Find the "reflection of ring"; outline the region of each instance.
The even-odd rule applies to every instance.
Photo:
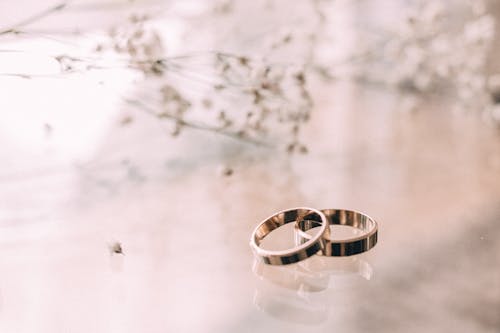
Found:
[[[332,240],[329,235],[325,235],[325,246],[321,254],[328,256],[348,256],[358,254],[367,251],[376,245],[378,228],[376,221],[363,213],[349,210],[333,209],[325,209],[321,210],[327,217],[330,225],[347,225],[361,230],[365,233],[358,237],[342,240]],[[304,218],[296,222],[295,227],[298,244],[310,241],[312,237],[305,232],[320,225],[314,220],[310,221]]]
[[[288,323],[292,322],[306,325],[315,326],[320,325],[327,320],[329,313],[327,304],[319,302],[311,302],[301,297],[298,293],[287,290],[280,290],[272,286],[260,286],[255,290],[253,302],[257,308],[278,319]]]
[[[290,209],[279,212],[266,219],[258,225],[252,234],[250,245],[256,256],[262,259],[264,263],[274,265],[284,265],[294,263],[305,259],[315,254],[324,248],[324,238],[329,235],[328,221],[325,215],[320,211],[312,208],[300,207],[298,208]],[[316,228],[319,224],[319,232],[313,236],[308,235],[308,239],[292,249],[276,251],[265,250],[259,246],[260,242],[269,234],[274,230],[285,224],[292,222],[299,222],[303,220],[314,221]]]
[[[319,292],[328,288],[330,278],[330,274],[324,274],[320,271],[312,271],[301,265],[309,261],[310,260],[299,263],[293,267],[273,266],[264,264],[262,261],[255,259],[252,269],[255,276],[261,280],[265,280],[273,284],[287,289],[296,291],[301,290],[309,292]]]
[[[255,283],[254,305],[271,316],[286,322],[291,321],[307,325],[319,325],[327,320],[333,308],[340,308],[339,297],[343,292],[352,290],[353,282],[352,275],[358,275],[369,281],[372,273],[371,265],[360,256],[340,257],[335,260],[328,260],[329,258],[320,256],[314,257],[292,266],[272,266],[255,259],[253,268],[253,272],[256,278]]]

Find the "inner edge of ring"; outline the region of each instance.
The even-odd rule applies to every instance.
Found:
[[[376,221],[367,215],[356,211],[335,209],[324,209],[320,211],[323,212],[327,218],[329,224],[328,227],[328,231],[330,225],[343,225],[355,228],[360,230],[364,233],[362,235],[350,238],[338,240],[333,240],[329,237],[329,233],[323,237],[328,242],[340,244],[343,243],[349,243],[370,238],[378,232],[378,226]],[[297,220],[295,225],[296,237],[296,243],[300,245],[301,241],[304,245],[313,237],[305,232],[319,226],[318,222],[314,220],[310,220],[302,219],[301,221]]]
[[[316,242],[321,242],[325,235],[325,234],[329,234],[328,219],[322,211],[305,208],[297,208],[280,212],[272,216],[260,224],[255,230],[253,234],[253,240],[256,246],[255,250],[262,256],[266,257],[275,256],[290,256],[299,251],[306,251],[315,246]],[[318,231],[318,236],[312,236],[301,244],[295,247],[283,250],[274,251],[272,250],[266,250],[260,247],[260,242],[274,230],[286,224],[299,221],[311,220],[321,224],[320,228],[324,225],[324,230]],[[325,216],[325,221],[323,221],[321,215]],[[315,217],[317,219],[311,219],[311,217]],[[292,253],[289,251],[295,251]]]

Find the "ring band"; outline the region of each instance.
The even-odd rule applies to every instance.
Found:
[[[370,217],[362,213],[350,210],[332,209],[325,209],[320,211],[326,215],[330,225],[347,225],[361,230],[365,233],[358,237],[342,240],[332,240],[329,236],[329,234],[325,236],[325,246],[320,254],[327,256],[349,256],[362,253],[374,247],[377,243],[378,229],[377,222]],[[297,239],[297,245],[308,241],[312,238],[306,231],[319,226],[316,220],[312,220],[303,219],[295,223],[295,228]]]
[[[299,207],[278,212],[266,219],[258,225],[252,234],[250,245],[255,255],[261,259],[264,263],[272,265],[285,265],[295,263],[310,257],[323,249],[325,237],[329,235],[329,227],[328,220],[324,213],[316,209],[304,207]],[[263,249],[259,245],[264,238],[274,230],[285,224],[292,222],[298,222],[303,220],[314,221],[319,228],[319,232],[313,236],[308,235],[308,239],[303,242],[294,248],[280,251],[272,251]]]

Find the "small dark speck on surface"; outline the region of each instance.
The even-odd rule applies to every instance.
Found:
[[[122,246],[120,242],[115,242],[110,245],[110,250],[112,254],[120,254],[124,255]]]
[[[234,174],[234,170],[230,167],[226,166],[222,167],[221,167],[219,172],[221,176],[228,177],[233,175]]]

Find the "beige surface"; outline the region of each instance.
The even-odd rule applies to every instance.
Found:
[[[301,331],[308,325],[317,332],[337,329],[344,332],[371,331],[459,331],[496,332],[500,327],[499,211],[500,185],[500,141],[497,132],[472,115],[450,113],[443,102],[433,102],[414,113],[399,112],[398,97],[378,89],[338,83],[317,88],[317,106],[305,136],[311,153],[292,157],[278,151],[252,147],[205,133],[187,132],[177,140],[170,139],[154,121],[139,117],[130,127],[122,128],[111,121],[99,140],[91,141],[94,151],[84,165],[65,164],[54,158],[60,150],[50,144],[58,134],[40,144],[41,151],[7,153],[13,144],[4,139],[1,154],[11,156],[2,167],[1,184],[0,329],[4,332],[143,332],[194,331],[221,332],[250,331]],[[328,265],[309,279],[324,286],[309,294],[294,277],[290,288],[270,282],[276,274],[285,285],[294,269],[272,271],[266,280],[252,273],[253,260],[247,243],[252,229],[258,221],[276,210],[299,205],[354,208],[367,212],[380,221],[380,240],[375,249],[355,262],[312,260],[312,265]],[[125,256],[110,256],[107,245],[116,239],[122,243]],[[219,166],[228,164],[236,170],[232,177],[219,177]]]
[[[0,303],[0,332],[135,332],[446,332],[500,332],[500,136],[497,130],[474,113],[452,113],[451,103],[437,98],[424,100],[413,112],[405,112],[407,99],[383,88],[343,83],[311,82],[316,104],[303,136],[310,154],[291,156],[279,150],[256,147],[212,134],[187,130],[174,140],[157,120],[119,104],[121,94],[133,92],[132,78],[121,72],[108,71],[60,79],[38,79],[0,78]],[[320,208],[350,208],[365,211],[380,222],[379,244],[369,253],[349,259],[314,258],[290,268],[255,267],[248,243],[251,231],[259,221],[277,210],[305,204]],[[215,47],[227,41],[214,23],[204,23],[210,27],[200,38]],[[57,69],[57,63],[33,64],[40,59],[29,55],[22,59],[9,59],[23,68]],[[110,255],[109,244],[120,241],[125,255]],[[99,19],[83,21],[92,27],[109,18],[111,12],[99,12]],[[39,40],[5,45],[5,47],[40,47]],[[355,6],[340,24],[348,24],[359,12]],[[121,118],[132,114],[135,120],[126,127],[119,125]],[[229,166],[235,171],[231,177],[220,176],[222,167]],[[377,15],[388,14],[382,5]],[[2,66],[9,67],[7,58],[2,58]],[[53,130],[43,130],[47,122]]]

